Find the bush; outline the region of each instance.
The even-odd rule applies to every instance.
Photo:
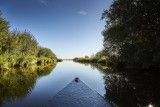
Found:
[[[17,30],[9,31],[9,22],[5,20],[6,19],[2,17],[2,14],[0,10],[0,70],[12,68],[11,67],[19,66],[24,67],[32,65],[37,63],[37,61],[44,63],[53,63],[57,59],[55,54],[49,49],[40,47],[37,41],[31,33],[25,30],[26,31],[21,31]],[[42,57],[44,58],[41,58]]]
[[[93,58],[91,58],[90,61],[92,63],[97,63],[99,59],[95,57]]]
[[[38,63],[37,62],[37,58],[33,56],[22,56],[16,59],[16,63],[15,66],[25,66],[26,67],[30,65]]]
[[[51,59],[46,57],[40,57],[39,59],[38,57],[37,64],[41,64],[39,65],[44,64],[55,63],[57,61],[55,59]]]
[[[6,58],[7,57],[0,56],[0,70],[8,69],[8,62]]]
[[[106,63],[106,59],[107,58],[103,57],[99,59],[98,62],[99,63],[107,64]]]
[[[62,62],[64,60],[60,59],[57,59],[57,62]]]

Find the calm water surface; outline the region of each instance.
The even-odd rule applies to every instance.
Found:
[[[155,76],[147,75],[143,75],[131,74],[129,75],[125,73],[116,73],[106,70],[105,71],[105,67],[98,65],[81,64],[70,61],[63,61],[54,66],[42,67],[19,70],[15,70],[8,72],[0,72],[0,107],[39,107],[45,104],[49,100],[58,92],[68,84],[76,77],[78,77],[91,88],[96,91],[114,104],[119,107],[148,107],[152,106],[152,105],[156,107],[160,106],[160,82],[159,75]]]
[[[95,90],[102,95],[106,94],[105,93],[105,91],[104,78],[103,80],[104,73],[100,72],[99,71],[88,66],[86,66],[70,61],[64,61],[62,62],[57,64],[56,67],[51,67],[47,69],[47,67],[44,69],[40,71],[33,70],[17,71],[12,71],[12,73],[9,72],[1,73],[0,78],[0,103],[2,107],[35,107],[40,106],[44,104],[50,99],[59,91],[72,81],[75,77],[78,77],[83,81],[90,87]]]

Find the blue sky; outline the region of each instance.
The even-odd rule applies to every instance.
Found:
[[[49,48],[60,58],[73,58],[79,56],[91,55],[102,49],[103,45],[103,37],[101,33],[104,28],[105,22],[101,20],[101,15],[103,11],[103,10],[108,8],[112,1],[110,0],[0,0],[0,9],[3,13],[3,17],[7,18],[5,19],[9,21],[10,21],[11,28],[9,29],[13,30],[14,29],[25,30],[25,29],[31,32],[37,40],[41,46]]]

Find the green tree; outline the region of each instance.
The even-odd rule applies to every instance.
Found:
[[[113,4],[112,4],[108,10],[105,10],[102,16],[102,19],[105,19],[106,23],[105,29],[104,30],[102,34],[103,34],[104,38],[104,48],[110,52],[117,57],[118,57],[117,60],[126,64],[131,67],[146,69],[144,68],[154,67],[158,68],[160,65],[160,14],[159,9],[160,11],[160,1],[158,0],[152,0],[154,1],[148,0],[114,0]]]
[[[8,41],[8,49],[9,53],[13,53],[19,55],[24,56],[26,55],[37,56],[39,48],[38,46],[38,42],[36,40],[32,35],[30,32],[26,31],[22,32],[15,30],[11,32],[10,31],[10,35]]]
[[[57,59],[56,56],[51,50],[47,48],[39,47],[38,57],[45,57],[53,59]]]
[[[89,58],[89,56],[85,56],[85,58]]]
[[[8,37],[9,29],[9,22],[6,21],[2,16],[1,10],[0,12],[0,54],[2,54],[6,49],[6,42]]]
[[[31,33],[25,30],[26,31],[21,31],[17,30],[9,31],[9,22],[8,22],[2,17],[2,13],[0,11],[0,70],[6,70],[12,67],[17,66],[25,66],[25,67],[29,65],[35,64],[39,62],[46,63],[52,63],[56,61],[56,56],[50,49],[46,48],[40,48],[37,41]],[[41,57],[43,58],[38,58]]]

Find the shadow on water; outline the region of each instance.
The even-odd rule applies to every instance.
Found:
[[[154,107],[156,107],[160,106],[160,101],[159,103],[160,95],[160,76],[158,75],[145,74],[137,73],[119,73],[115,74],[111,74],[104,77],[106,86],[106,98],[108,98],[115,103],[120,107],[152,107],[151,104]]]
[[[16,100],[14,99],[20,100],[24,98],[31,93],[35,86],[36,81],[41,77],[49,75],[51,73],[52,69],[54,69],[56,65],[49,65],[45,66],[34,66],[27,68],[11,69],[13,70],[2,72],[0,72],[0,107],[4,102],[9,101]]]
[[[159,107],[160,105],[160,74],[151,74],[147,73],[129,72],[126,71],[122,72],[116,72],[109,70],[107,70],[105,66],[97,64],[80,63],[83,64],[86,66],[91,66],[91,68],[96,69],[105,74],[104,78],[103,76],[105,83],[105,88],[106,92],[105,97],[106,99],[111,101],[114,104],[119,107]]]

